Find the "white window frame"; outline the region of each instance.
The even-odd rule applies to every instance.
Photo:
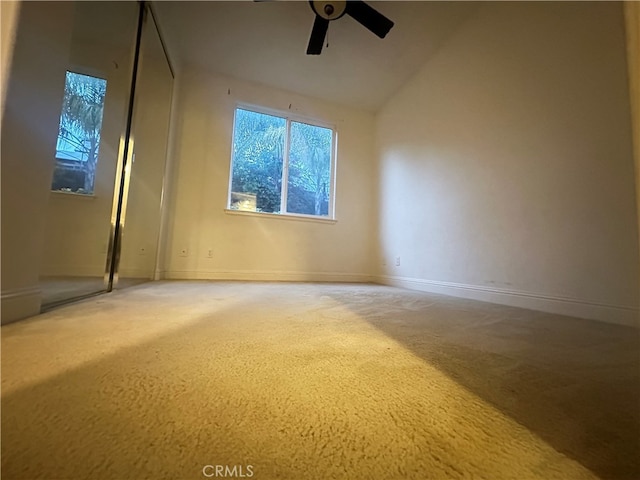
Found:
[[[307,220],[335,222],[335,205],[337,158],[337,142],[338,132],[335,125],[324,121],[285,111],[244,103],[236,103],[234,107],[232,135],[231,139],[229,179],[228,186],[226,212],[234,214],[267,217],[285,218]],[[286,135],[283,156],[282,179],[280,213],[250,211],[231,209],[231,199],[233,175],[233,143],[236,132],[236,116],[239,109],[245,110],[257,113],[279,117],[286,121]],[[328,212],[327,216],[292,213],[286,211],[288,194],[289,150],[291,122],[303,123],[332,130],[332,138],[330,168],[330,178]]]

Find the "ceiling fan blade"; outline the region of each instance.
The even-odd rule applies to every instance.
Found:
[[[346,13],[352,17],[380,38],[384,38],[393,26],[395,23],[361,0],[349,0],[347,2]]]
[[[329,20],[324,19],[316,14],[316,16],[309,41],[307,52],[308,55],[318,55],[321,53],[329,24]]]

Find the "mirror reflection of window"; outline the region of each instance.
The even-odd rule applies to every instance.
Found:
[[[52,184],[52,190],[89,195],[93,194],[100,143],[100,137],[107,83],[104,79],[68,71],[66,75],[65,88],[56,149],[56,164]]]

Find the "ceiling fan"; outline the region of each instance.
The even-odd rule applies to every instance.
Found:
[[[338,19],[347,14],[353,18],[380,38],[384,38],[389,31],[394,26],[394,22],[389,19],[370,6],[362,0],[335,0],[323,1],[309,0],[309,3],[316,16],[311,33],[306,53],[309,55],[318,55],[321,53],[328,28],[330,22]]]

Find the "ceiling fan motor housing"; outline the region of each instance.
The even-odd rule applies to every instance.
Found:
[[[322,1],[310,0],[309,2],[315,14],[326,20],[335,20],[343,16],[346,12],[347,2],[344,0],[336,0]]]
[[[319,55],[322,50],[324,42],[330,22],[339,18],[346,14],[350,16],[355,20],[380,38],[384,38],[395,23],[386,17],[369,5],[363,0],[335,0],[323,1],[309,0],[309,3],[315,15],[315,18],[307,49],[307,54],[312,55]]]

